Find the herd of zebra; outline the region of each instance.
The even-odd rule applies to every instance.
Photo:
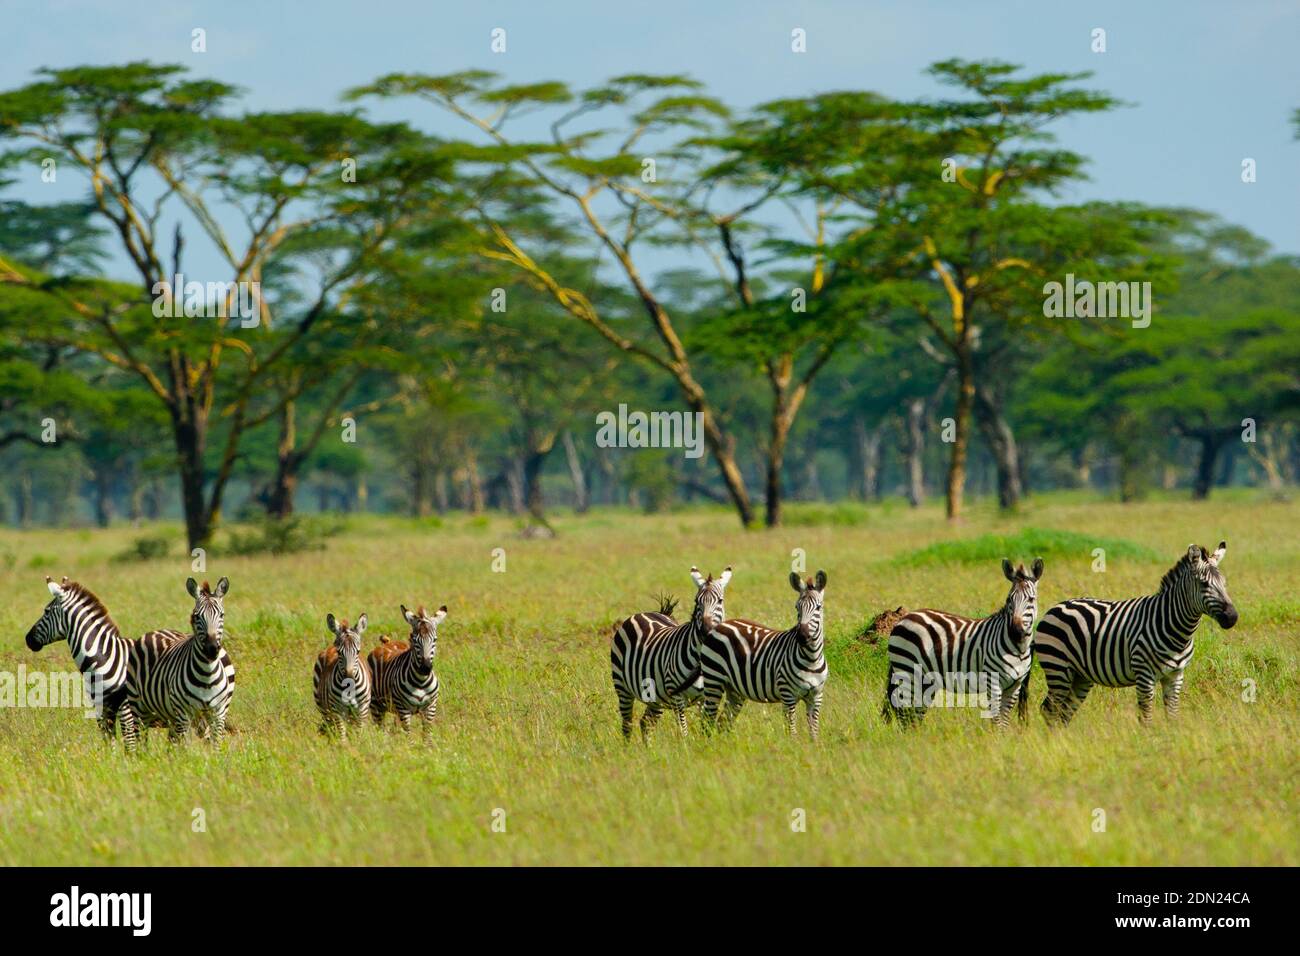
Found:
[[[1067,724],[1095,685],[1137,688],[1140,722],[1150,722],[1157,682],[1168,714],[1175,716],[1200,617],[1209,615],[1226,630],[1238,622],[1220,565],[1227,549],[1224,541],[1212,553],[1194,544],[1163,577],[1157,594],[1125,600],[1070,599],[1051,607],[1036,626],[1038,584],[1044,570],[1041,557],[1028,569],[1003,558],[1002,571],[1011,586],[1002,608],[986,618],[973,619],[937,610],[917,610],[901,616],[890,632],[883,718],[906,724],[918,723],[939,695],[970,690],[999,728],[1008,726],[1013,703],[1022,721],[1028,719],[1029,669],[1036,654],[1046,678],[1047,692],[1040,709],[1048,723]],[[716,579],[691,567],[696,593],[691,619],[678,624],[671,616],[672,605],[630,616],[615,628],[611,643],[611,669],[624,738],[631,738],[635,700],[646,704],[639,726],[646,740],[666,708],[673,711],[682,734],[687,732],[686,709],[702,703],[705,729],[730,726],[746,701],[782,704],[787,729],[793,733],[798,704],[804,701],[810,735],[815,739],[828,671],[824,650],[823,608],[827,577],[823,571],[806,581],[792,571],[789,582],[797,593],[795,626],[782,631],[742,619],[726,620],[723,595],[733,573],[729,566]]]
[[[1011,585],[1003,606],[988,618],[972,619],[941,611],[921,610],[902,615],[890,631],[883,717],[917,723],[939,694],[978,686],[980,703],[999,728],[1007,726],[1014,703],[1022,720],[1027,719],[1029,666],[1036,655],[1048,682],[1041,710],[1048,722],[1067,724],[1095,685],[1137,688],[1140,720],[1148,723],[1158,682],[1168,714],[1175,715],[1199,620],[1206,614],[1227,630],[1239,619],[1220,567],[1227,545],[1222,541],[1214,553],[1194,544],[1164,576],[1156,595],[1125,600],[1070,599],[1049,609],[1035,628],[1042,558],[1027,569],[1002,559],[1002,572]],[[724,593],[733,573],[729,566],[716,578],[691,567],[696,594],[690,619],[678,624],[667,601],[657,612],[636,613],[615,627],[611,643],[612,674],[624,738],[631,738],[635,700],[645,703],[640,732],[647,741],[665,708],[672,710],[684,735],[688,706],[702,704],[706,729],[731,725],[746,701],[783,704],[787,729],[793,733],[798,703],[804,702],[810,735],[816,738],[827,672],[823,619],[826,572],[806,580],[792,572],[788,580],[797,594],[795,626],[782,631],[724,614]],[[94,696],[101,729],[111,741],[119,727],[127,750],[135,750],[146,727],[165,727],[173,741],[185,737],[191,728],[215,741],[225,732],[236,672],[224,645],[225,576],[213,587],[188,579],[192,633],[157,629],[134,641],[125,639],[96,595],[66,577],[59,583],[46,579],[52,599],[25,638],[33,652],[64,639]],[[368,622],[364,613],[352,623],[326,615],[333,642],[319,654],[313,669],[313,698],[322,718],[321,731],[346,733],[347,726],[394,711],[404,731],[419,714],[426,730],[437,714],[439,683],[433,668],[438,629],[448,609],[410,611],[402,605],[409,641],[381,639],[362,662],[361,644]]]
[[[105,737],[114,740],[119,726],[127,751],[134,751],[145,728],[165,727],[171,740],[183,739],[191,728],[216,742],[227,729],[227,716],[235,685],[235,668],[224,646],[224,599],[230,584],[223,576],[215,589],[188,578],[187,591],[194,600],[190,634],[172,630],[154,630],[133,641],[124,637],[99,599],[83,586],[64,577],[60,583],[45,578],[52,599],[25,637],[28,648],[35,652],[56,641],[66,641],[84,679]],[[382,636],[363,664],[359,647],[368,619],[363,613],[354,626],[327,614],[327,625],[335,640],[319,654],[313,670],[313,696],[322,716],[321,732],[340,731],[370,715],[379,724],[388,710],[394,711],[403,730],[409,730],[412,715],[421,714],[425,727],[436,717],[439,683],[432,665],[437,639],[437,627],[448,614],[445,605],[431,615],[421,606],[415,613],[401,606],[411,631],[409,643]]]

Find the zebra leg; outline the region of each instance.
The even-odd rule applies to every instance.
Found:
[[[706,734],[710,734],[718,727],[719,717],[719,707],[723,693],[723,686],[719,683],[710,683],[706,681],[703,693],[702,703],[703,713],[703,727]]]
[[[640,722],[640,729],[643,742],[648,743],[652,736],[655,725],[661,716],[663,711],[663,706],[656,701],[647,705]]]
[[[1139,711],[1139,721],[1141,725],[1145,726],[1150,724],[1152,717],[1152,711],[1155,695],[1155,678],[1148,673],[1142,673],[1137,676],[1137,695]]]
[[[1162,698],[1167,716],[1171,719],[1176,718],[1179,711],[1180,697],[1184,679],[1184,670],[1179,670],[1161,677]]]
[[[728,690],[726,696],[723,718],[727,727],[733,727],[745,702],[745,698],[738,693]]]
[[[220,742],[224,734],[226,725],[226,712],[224,708],[209,715],[207,721],[209,729],[209,740],[214,745]]]
[[[435,695],[428,703],[423,711],[423,733],[427,736],[437,715],[437,699]]]
[[[792,737],[796,735],[796,731],[795,724],[798,699],[787,699],[782,701],[785,726],[787,735]]]
[[[631,740],[634,703],[633,696],[620,688],[616,688],[620,718],[621,732],[625,740]]]
[[[183,740],[188,733],[190,726],[190,720],[187,718],[179,718],[172,721],[168,727],[168,737],[170,742],[177,743]]]
[[[805,698],[806,713],[810,736],[815,742],[818,738],[819,732],[819,718],[823,693],[822,689],[818,688]]]
[[[1069,723],[1075,708],[1070,703],[1073,694],[1074,676],[1069,669],[1056,667],[1039,658],[1042,663],[1047,687],[1047,691],[1041,705],[1041,711],[1046,722],[1063,726]]]
[[[686,718],[686,705],[683,699],[673,704],[678,730],[683,738],[688,738],[689,736]]]
[[[412,712],[398,707],[396,711],[399,724],[403,732],[409,734],[411,727]]]
[[[118,712],[118,720],[121,727],[125,750],[129,753],[135,753],[138,743],[138,731],[136,715],[129,704],[124,704]]]

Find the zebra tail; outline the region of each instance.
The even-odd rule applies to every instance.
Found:
[[[1032,671],[1026,673],[1020,687],[1017,705],[1017,714],[1018,720],[1022,723],[1028,723],[1029,717],[1029,686]]]

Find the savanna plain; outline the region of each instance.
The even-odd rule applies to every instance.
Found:
[[[174,746],[156,729],[136,758],[107,745],[79,709],[0,707],[0,864],[447,864],[1294,865],[1300,862],[1300,665],[1300,506],[1243,489],[1199,503],[1163,496],[1127,506],[1068,492],[1031,498],[1010,518],[979,502],[952,528],[938,506],[791,504],[784,529],[746,532],[722,509],[643,515],[611,510],[555,517],[555,540],[524,540],[507,517],[416,519],[354,516],[318,550],[284,556],[225,557],[219,535],[198,578],[227,576],[226,641],[238,673],[229,736],[216,747],[198,739]],[[1069,729],[1048,729],[1037,712],[1045,684],[1034,667],[1030,723],[998,735],[974,708],[939,708],[910,733],[881,721],[886,646],[860,638],[876,613],[902,605],[981,615],[995,611],[1007,593],[998,560],[1046,558],[1039,613],[1064,598],[1148,595],[1190,542],[1210,546],[1228,540],[1224,571],[1242,619],[1231,632],[1203,619],[1176,724],[1158,708],[1151,728],[1139,728],[1134,690],[1096,688]],[[712,573],[734,566],[726,614],[789,628],[795,596],[785,578],[802,552],[808,573],[825,568],[829,676],[819,741],[785,735],[778,706],[747,705],[733,733],[706,738],[693,708],[688,740],[665,718],[649,746],[621,740],[607,652],[612,626],[663,592],[680,597],[679,619],[690,612],[692,564]],[[185,628],[191,604],[183,583],[193,572],[177,526],[0,532],[0,671],[74,669],[65,644],[30,653],[22,640],[48,600],[43,575],[68,576],[96,592],[128,638],[157,627]],[[399,605],[448,605],[435,663],[442,685],[440,716],[429,735],[365,726],[344,740],[321,737],[311,694],[311,663],[329,640],[324,617],[369,615],[366,649],[382,634],[405,638]],[[173,556],[135,561],[114,559],[143,533],[173,535]]]

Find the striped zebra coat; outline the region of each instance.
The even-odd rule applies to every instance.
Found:
[[[785,631],[777,631],[746,620],[730,620],[713,627],[705,638],[702,654],[705,723],[711,727],[719,723],[719,705],[724,694],[727,700],[723,723],[730,726],[747,700],[783,704],[787,731],[793,733],[797,704],[802,700],[805,704],[810,736],[818,737],[820,709],[828,670],[824,652],[823,607],[827,575],[819,569],[815,580],[804,581],[792,571],[789,582],[799,596],[796,602],[797,626]]]
[[[621,731],[625,739],[630,739],[635,700],[646,704],[640,723],[642,740],[648,741],[665,708],[675,712],[680,733],[687,735],[685,708],[700,699],[703,688],[700,654],[701,645],[708,628],[722,622],[725,616],[724,606],[725,590],[732,576],[732,569],[728,566],[717,579],[704,576],[695,566],[689,571],[697,589],[690,621],[679,624],[664,613],[639,613],[625,620],[614,629],[611,641],[611,672],[621,720]]]
[[[335,639],[331,646],[320,652],[313,668],[313,696],[322,717],[320,733],[336,730],[346,735],[346,724],[355,724],[369,716],[372,695],[369,663],[360,657],[361,640],[368,623],[367,615],[363,613],[357,619],[354,628],[345,620],[337,620],[332,613],[327,615],[326,624]]]
[[[46,583],[52,598],[42,615],[25,636],[28,648],[37,652],[54,641],[66,640],[74,660],[84,679],[92,701],[99,711],[98,722],[101,730],[110,741],[115,737],[119,712],[125,698],[128,672],[135,642],[123,637],[104,606],[94,594],[80,584],[64,577],[59,584],[46,576]],[[167,635],[176,632],[163,631],[154,633]]]
[[[187,580],[187,591],[196,602],[191,617],[192,634],[159,631],[144,635],[137,643],[128,676],[126,698],[120,713],[123,736],[129,750],[135,748],[140,732],[148,726],[166,726],[170,741],[182,739],[192,726],[206,728],[212,742],[219,741],[226,729],[228,708],[234,692],[235,667],[224,647],[224,597],[228,591],[229,581],[223,576],[214,591],[205,581],[200,589],[193,578]]]
[[[1037,610],[1037,586],[1043,571],[1043,561],[1038,557],[1028,573],[1022,564],[1014,570],[1009,560],[1003,558],[1002,571],[1012,585],[1002,609],[987,618],[973,619],[931,609],[909,612],[894,625],[888,641],[888,672],[882,716],[888,721],[897,715],[904,724],[921,720],[938,694],[956,691],[960,700],[979,702],[1000,729],[1008,726],[1011,708],[1027,682],[1032,659],[1031,642]]]
[[[1227,548],[1223,541],[1214,553],[1194,544],[1164,576],[1157,594],[1118,602],[1087,598],[1064,601],[1046,612],[1034,638],[1033,649],[1046,676],[1047,694],[1040,709],[1049,723],[1068,724],[1095,684],[1110,687],[1136,687],[1140,720],[1144,725],[1151,720],[1156,684],[1160,684],[1167,715],[1176,716],[1186,668],[1193,655],[1195,632],[1203,615],[1210,615],[1224,630],[1234,627],[1239,615],[1227,592],[1225,579],[1219,567]]]
[[[448,612],[445,605],[430,617],[422,606],[412,613],[402,604],[402,613],[411,630],[409,643],[380,638],[381,643],[368,654],[367,663],[370,672],[371,694],[370,712],[376,724],[381,724],[385,713],[390,710],[395,711],[403,731],[409,731],[413,714],[421,714],[426,732],[437,715],[440,685],[433,666],[437,640],[437,627],[446,617]]]

